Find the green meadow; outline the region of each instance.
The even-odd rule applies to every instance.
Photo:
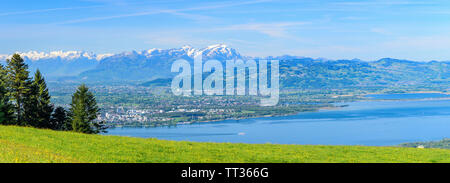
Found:
[[[90,135],[71,132],[63,132],[23,127],[9,126],[0,126],[0,162],[12,162],[16,163],[31,162],[60,163],[64,162],[75,163],[92,163],[101,162],[112,163],[116,162],[123,163],[127,162],[150,163],[211,163],[215,162],[224,163],[293,163],[304,162],[308,163],[317,162],[321,163],[330,162],[336,163],[379,162],[450,162],[450,150],[440,149],[423,149],[400,147],[340,146],[312,145],[287,145],[265,144],[217,143],[207,143],[163,140],[101,135]]]

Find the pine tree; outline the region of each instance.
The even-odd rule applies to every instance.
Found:
[[[62,107],[57,107],[53,113],[51,117],[50,123],[49,127],[54,130],[67,130],[71,130],[71,126],[69,129],[67,129],[68,120],[67,111]]]
[[[10,103],[9,96],[8,97],[7,78],[7,73],[4,67],[0,63],[0,124],[11,124],[13,119],[12,108],[13,107]]]
[[[35,127],[41,127],[39,123],[39,110],[38,105],[39,103],[38,98],[38,94],[39,90],[38,86],[34,84],[34,80],[31,80],[31,84],[28,87],[28,92],[24,95],[23,106],[23,121],[24,121],[23,125]]]
[[[97,133],[104,132],[106,128],[103,122],[99,122],[95,121],[97,117],[99,110],[93,93],[89,91],[87,87],[83,83],[72,96],[72,101],[70,111],[71,122],[73,131],[85,133]]]
[[[35,101],[36,103],[32,107],[37,109],[34,112],[36,116],[36,127],[47,128],[51,128],[50,124],[50,120],[53,110],[53,105],[52,105],[50,100],[51,98],[45,81],[40,71],[38,69],[35,73],[35,76],[33,82],[33,87],[31,91],[34,91],[30,99]]]
[[[9,89],[9,95],[12,99],[14,106],[15,119],[14,124],[21,125],[28,125],[28,122],[24,120],[24,116],[25,110],[24,110],[26,98],[29,93],[31,82],[29,76],[29,72],[27,71],[28,67],[25,63],[23,59],[18,54],[14,54],[11,59],[7,59],[7,77]]]

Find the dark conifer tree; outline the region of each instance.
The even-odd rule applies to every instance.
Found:
[[[40,71],[38,70],[37,70],[34,77],[32,89],[29,91],[34,91],[30,99],[34,101],[36,106],[32,106],[32,107],[37,109],[36,110],[34,115],[36,115],[36,127],[47,128],[51,128],[50,124],[50,120],[53,110],[53,105],[52,105],[50,100],[51,98],[45,81]]]
[[[23,106],[23,111],[24,111],[23,115],[23,119],[24,123],[23,125],[35,127],[41,127],[39,123],[39,117],[38,112],[39,114],[38,101],[38,93],[39,89],[37,85],[34,84],[34,80],[31,80],[31,84],[29,86],[28,92],[24,95]]]
[[[29,93],[31,86],[31,82],[29,76],[29,72],[27,71],[28,67],[25,63],[23,59],[18,54],[14,54],[11,59],[6,59],[7,65],[7,79],[8,83],[9,95],[14,103],[13,110],[15,115],[15,119],[13,123],[19,125],[29,125],[29,122],[24,119],[25,113],[24,107],[25,108],[26,99],[29,95]]]
[[[62,107],[57,107],[53,113],[51,117],[50,124],[50,128],[55,130],[71,130],[71,126],[69,129],[67,129],[68,124],[67,126],[69,119],[68,121],[67,111]]]
[[[72,101],[70,110],[70,114],[72,130],[77,132],[88,133],[97,133],[104,132],[106,128],[103,122],[96,121],[97,116],[99,112],[99,108],[98,107],[93,93],[89,91],[87,87],[83,84],[84,85],[79,86],[77,90],[72,97]]]
[[[13,123],[13,116],[12,109],[13,107],[10,101],[8,94],[7,72],[4,67],[0,63],[0,124],[9,124]]]

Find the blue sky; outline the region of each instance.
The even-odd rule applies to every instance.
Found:
[[[359,58],[365,60],[375,60],[380,58],[389,57],[421,61],[436,60],[450,60],[450,2],[442,0],[433,1],[423,0],[386,0],[364,1],[338,0],[274,0],[202,1],[164,0],[145,1],[139,0],[45,0],[36,1],[17,0],[2,2],[0,14],[0,54],[7,54],[17,51],[28,51],[81,50],[99,53],[115,53],[133,50],[143,50],[153,48],[177,48],[187,44],[196,47],[202,47],[213,44],[222,43],[235,48],[244,55],[257,56],[282,55],[286,54],[311,57],[320,57],[332,59],[346,59]]]

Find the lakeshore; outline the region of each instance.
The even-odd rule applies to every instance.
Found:
[[[173,140],[180,140],[210,142],[231,142],[254,143],[297,144],[347,145],[364,145],[389,146],[409,142],[440,140],[450,136],[447,121],[450,121],[450,100],[406,100],[382,101],[360,101],[338,104],[340,105],[349,105],[338,110],[332,109],[322,109],[316,112],[304,112],[288,116],[266,117],[254,118],[239,120],[225,120],[209,123],[205,122],[167,127],[145,128],[119,128],[111,129],[109,134],[116,135]]]

